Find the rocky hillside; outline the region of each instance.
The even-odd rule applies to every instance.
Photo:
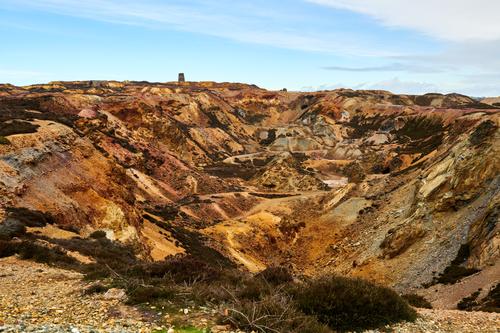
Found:
[[[481,288],[479,299],[485,298],[500,276],[499,204],[500,200],[500,109],[496,103],[485,104],[459,94],[395,95],[385,91],[341,90],[307,93],[264,90],[252,85],[207,82],[193,83],[167,83],[89,81],[81,82],[60,82],[22,87],[0,84],[0,216],[4,225],[32,219],[33,214],[46,217],[47,223],[26,224],[30,233],[56,239],[68,234],[85,238],[98,229],[106,232],[106,238],[133,245],[146,260],[160,260],[175,254],[187,253],[209,260],[224,259],[254,273],[272,265],[285,265],[298,274],[315,275],[330,272],[366,278],[392,287],[401,292],[418,292],[442,308],[455,308],[460,301]]]

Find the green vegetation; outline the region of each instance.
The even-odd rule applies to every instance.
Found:
[[[423,308],[432,309],[432,304],[422,296],[417,294],[404,294],[406,295],[402,295],[402,298],[406,300],[409,304],[417,308]]]
[[[231,263],[225,264],[215,253],[209,252],[209,256],[203,258],[204,249],[197,238],[185,241],[197,255],[178,255],[159,262],[150,262],[138,258],[134,247],[109,240],[99,231],[88,238],[55,239],[35,234],[19,234],[20,239],[9,239],[0,241],[0,257],[17,254],[22,258],[79,271],[85,274],[87,279],[97,281],[86,290],[85,294],[102,293],[111,288],[125,289],[129,304],[166,309],[193,308],[203,306],[221,310],[218,323],[231,325],[236,329],[261,332],[324,333],[341,330],[353,330],[361,328],[372,328],[403,320],[415,320],[415,313],[407,303],[392,290],[362,280],[332,276],[314,280],[298,281],[285,267],[271,267],[255,275],[239,271]],[[95,263],[83,264],[68,255],[66,251],[76,251],[93,259]],[[18,211],[29,224],[38,224],[31,211]],[[191,322],[183,322],[175,325],[184,329],[179,332],[204,332],[198,328],[186,326]],[[34,214],[43,220],[48,216]]]
[[[457,305],[457,309],[462,310],[472,311],[474,307],[478,305],[477,301],[476,301],[478,297],[480,294],[480,290],[477,290],[477,291],[473,293],[469,296],[462,299]]]
[[[224,323],[229,323],[238,328],[247,331],[270,332],[309,333],[326,333],[333,332],[326,326],[319,323],[315,317],[306,315],[296,308],[293,299],[289,296],[278,292],[256,301],[243,300],[238,300],[231,304],[227,315],[222,319]]]
[[[472,311],[476,311],[493,312],[500,313],[500,284],[497,284],[490,289],[487,295],[483,298],[479,299],[481,288],[468,296],[463,298],[457,305],[457,309],[461,310]]]
[[[106,232],[101,230],[97,230],[93,232],[88,236],[91,238],[96,239],[105,238],[106,236]]]
[[[23,121],[14,119],[6,121],[0,123],[0,136],[6,136],[16,134],[32,133],[36,132],[39,126],[26,121]]]
[[[369,329],[400,321],[412,321],[416,319],[416,312],[409,306],[407,302],[391,289],[371,283],[365,280],[334,276],[327,276],[310,282],[301,288],[295,297],[299,308],[306,314],[314,316],[321,322],[337,330]]]
[[[1,145],[5,145],[10,144],[10,142],[6,137],[2,136],[0,136],[0,143]]]
[[[488,120],[481,123],[470,136],[469,140],[473,145],[477,146],[481,144],[490,138],[494,133],[497,129],[496,125],[493,121],[489,120]]]

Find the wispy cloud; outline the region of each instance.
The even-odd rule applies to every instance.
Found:
[[[424,65],[416,63],[392,63],[385,65],[378,66],[358,67],[329,66],[322,67],[323,69],[328,70],[334,71],[355,72],[401,72],[424,73],[437,73],[444,72],[445,68],[428,65]]]
[[[439,87],[435,84],[427,82],[412,81],[402,80],[397,77],[391,79],[374,82],[365,82],[353,85],[343,84],[344,83],[324,84],[316,87],[312,86],[303,87],[303,90],[309,91],[332,90],[340,88],[345,88],[369,90],[386,90],[394,93],[407,94],[421,94],[431,92],[451,92],[445,87]]]
[[[434,83],[415,81],[410,81],[402,80],[397,77],[391,79],[377,82],[365,83],[356,87],[358,89],[368,89],[387,90],[396,93],[421,94],[431,92],[449,92],[446,87],[439,87]]]
[[[38,76],[43,76],[48,74],[46,73],[36,71],[22,70],[10,70],[0,69],[0,76],[5,76],[9,77],[20,76],[27,77],[27,76],[31,77]]]
[[[336,80],[350,82],[352,87],[365,88],[374,87],[396,91],[421,92],[425,90],[454,91],[479,95],[500,93],[500,77],[491,74],[500,72],[500,21],[496,17],[500,9],[500,1],[496,0],[377,0],[254,0],[250,1],[214,0],[0,0],[0,7],[19,14],[41,12],[71,17],[84,18],[86,23],[93,24],[90,20],[137,27],[141,27],[141,33],[148,33],[148,29],[173,32],[179,31],[208,36],[212,36],[241,43],[271,46],[276,48],[306,51],[299,53],[276,53],[281,57],[285,54],[293,54],[293,64],[300,64],[318,76],[310,80],[323,80],[330,75],[325,71],[335,71]],[[0,22],[0,27],[14,30],[43,29],[44,25],[37,20],[17,20],[14,14],[11,22]],[[40,72],[0,70],[0,80],[9,81],[35,77],[39,81],[46,77]],[[61,19],[72,28],[72,22],[77,21],[75,29],[69,29],[68,34],[80,32],[80,20]],[[274,83],[279,75],[267,74]],[[309,80],[308,74],[302,76],[300,80]],[[373,80],[366,83],[353,81]],[[48,15],[40,15],[44,20]],[[319,67],[324,70],[313,71]],[[56,67],[49,70],[57,72]]]
[[[494,0],[421,0],[417,1],[413,0],[305,0],[312,3],[353,11],[370,16],[389,27],[406,28],[419,31],[430,36],[453,41],[486,40],[492,41],[500,39],[500,21],[497,16],[500,11],[500,1]]]
[[[5,69],[0,69],[0,83],[4,83],[16,81],[19,82],[21,81],[40,82],[46,79],[50,74],[42,72],[36,71],[27,70]]]
[[[404,53],[392,48],[381,48],[376,45],[370,45],[369,40],[365,40],[363,35],[347,31],[329,31],[313,29],[304,29],[304,18],[294,13],[286,11],[286,4],[280,3],[271,6],[267,1],[259,0],[249,3],[225,0],[216,1],[210,0],[193,0],[187,1],[173,0],[168,2],[151,0],[137,1],[119,0],[3,0],[3,6],[10,5],[13,9],[22,7],[59,14],[113,23],[140,26],[156,29],[172,29],[225,38],[240,42],[260,44],[298,50],[362,56],[390,56]]]

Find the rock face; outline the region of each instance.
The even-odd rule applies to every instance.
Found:
[[[5,213],[9,207],[23,207],[51,214],[59,228],[76,227],[80,235],[86,236],[96,229],[104,230],[108,238],[137,244],[144,254],[158,260],[170,255],[192,252],[192,236],[252,270],[275,264],[285,264],[302,273],[315,275],[326,271],[365,277],[404,290],[410,290],[430,282],[455,260],[461,247],[467,245],[469,252],[459,265],[480,270],[500,262],[498,215],[500,180],[499,110],[492,103],[484,104],[465,96],[430,94],[420,96],[394,95],[388,92],[340,90],[311,93],[264,90],[252,85],[205,82],[152,84],[141,82],[85,81],[81,82],[60,82],[24,87],[0,85],[0,139],[0,197],[0,217],[6,219],[3,229],[11,228]]]

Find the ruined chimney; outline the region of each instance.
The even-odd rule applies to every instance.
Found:
[[[185,77],[184,73],[179,73],[178,76],[178,82],[185,82]]]

